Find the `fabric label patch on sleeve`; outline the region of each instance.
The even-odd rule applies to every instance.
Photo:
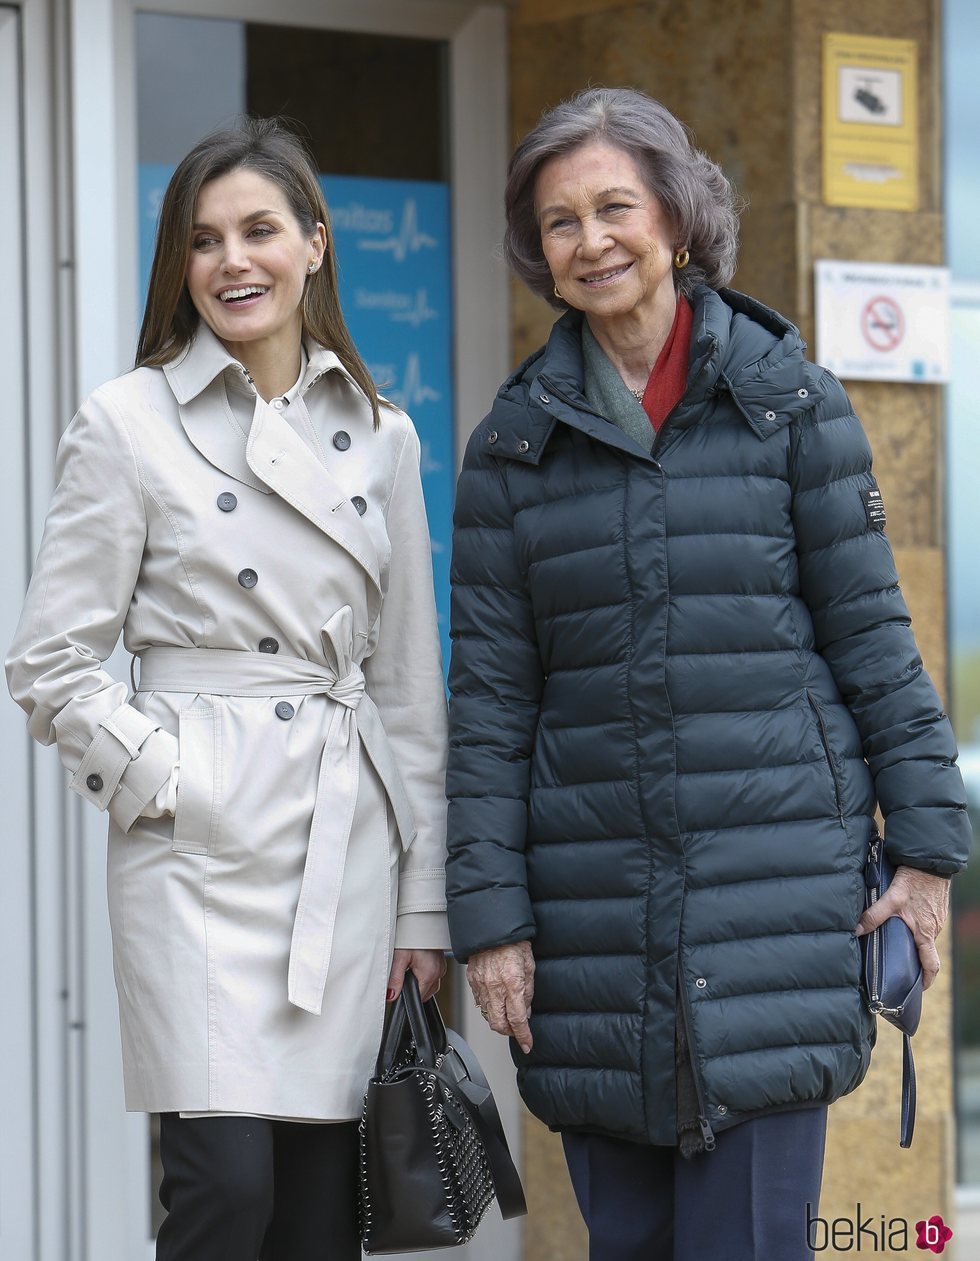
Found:
[[[869,528],[883,531],[886,524],[886,514],[881,492],[876,483],[873,483],[872,487],[861,489],[860,493],[864,506]]]

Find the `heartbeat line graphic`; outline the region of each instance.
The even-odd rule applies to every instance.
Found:
[[[443,465],[432,457],[431,450],[431,444],[427,441],[422,441],[421,446],[420,471],[422,476],[424,477],[430,474],[442,471]]]
[[[397,262],[402,262],[411,253],[416,253],[425,248],[436,248],[437,243],[436,239],[421,232],[418,226],[417,204],[414,198],[410,198],[405,201],[400,229],[397,235],[383,238],[366,238],[358,240],[358,248],[367,250],[390,251]]]
[[[410,323],[414,328],[418,328],[422,323],[432,319],[438,318],[438,311],[428,306],[426,288],[419,288],[417,292],[415,305],[413,309],[392,312],[391,319]]]
[[[396,405],[409,413],[420,403],[440,401],[441,393],[423,384],[421,377],[420,359],[417,353],[413,352],[408,355],[400,389],[388,389],[387,395]]]

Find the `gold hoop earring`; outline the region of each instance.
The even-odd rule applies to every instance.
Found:
[[[559,300],[564,301],[556,283],[553,290],[555,298]]]
[[[688,264],[690,260],[690,255],[688,249],[684,248],[676,251],[673,259],[675,267],[679,270],[685,268]]]

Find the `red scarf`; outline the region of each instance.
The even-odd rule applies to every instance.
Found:
[[[678,296],[675,317],[669,334],[648,380],[642,400],[642,405],[655,431],[659,430],[667,416],[682,398],[686,388],[691,334],[693,318],[693,310],[686,298]]]

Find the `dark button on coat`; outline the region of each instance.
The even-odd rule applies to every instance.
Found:
[[[458,956],[530,937],[537,964],[531,1056],[517,1055],[520,1087],[530,1109],[548,1124],[668,1145],[675,1143],[674,1033],[677,986],[687,1007],[700,1108],[716,1130],[777,1108],[830,1101],[856,1087],[867,1069],[875,1031],[859,992],[859,950],[853,931],[863,906],[862,872],[876,801],[884,816],[892,860],[943,874],[958,871],[966,861],[971,836],[951,730],[916,648],[886,535],[868,519],[862,493],[875,486],[867,440],[839,381],[805,360],[799,333],[777,314],[735,292],[696,293],[688,387],[649,452],[589,407],[584,396],[579,314],[570,312],[556,324],[549,342],[508,380],[469,443],[458,488],[454,557],[449,897],[451,931]]]

